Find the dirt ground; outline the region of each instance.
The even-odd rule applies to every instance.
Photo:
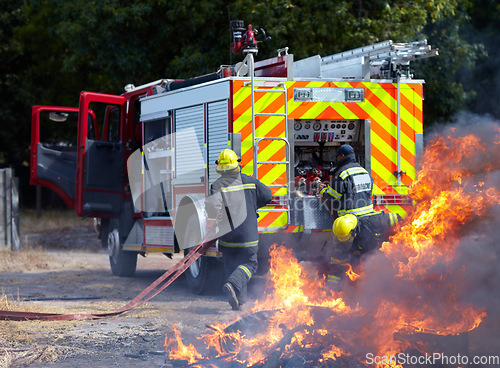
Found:
[[[163,345],[166,333],[171,331],[175,323],[185,343],[199,343],[196,337],[206,332],[206,325],[216,322],[230,323],[249,311],[251,302],[243,311],[233,312],[222,294],[202,296],[193,295],[188,290],[185,278],[182,276],[170,286],[149,302],[121,315],[97,320],[69,321],[28,321],[24,322],[0,321],[0,368],[21,367],[39,368],[44,367],[109,367],[162,367],[167,360]],[[150,254],[144,258],[139,255],[136,276],[132,278],[121,278],[112,276],[106,251],[102,249],[91,226],[81,226],[26,235],[23,239],[24,249],[18,253],[0,251],[0,309],[63,313],[99,313],[115,311],[132,299],[181,258],[178,254],[171,260],[161,254]],[[263,280],[256,280],[249,290],[251,296],[257,297],[258,290],[262,291]]]

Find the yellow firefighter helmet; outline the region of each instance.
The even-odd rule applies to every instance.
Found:
[[[230,171],[239,171],[239,162],[241,161],[237,155],[233,150],[229,149],[225,149],[219,154],[219,158],[216,162],[217,166],[216,170],[218,173],[222,173]]]
[[[356,228],[358,220],[357,220],[356,216],[351,214],[347,214],[336,219],[333,224],[332,229],[333,234],[337,237],[337,239],[343,242],[348,241],[352,235],[352,231]]]

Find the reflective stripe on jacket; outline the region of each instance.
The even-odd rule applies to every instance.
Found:
[[[332,209],[336,211],[338,216],[342,216],[348,214],[353,214],[359,216],[373,212],[372,194],[373,184],[373,179],[367,171],[355,161],[354,154],[349,154],[340,161],[338,169],[334,170],[332,183],[323,189],[319,194],[325,198],[330,197],[332,200]]]
[[[271,190],[255,178],[239,173],[228,173],[223,175],[214,182],[211,187],[211,194],[206,201],[206,210],[208,215],[214,219],[219,212],[222,218],[218,225],[220,233],[219,238],[219,245],[227,247],[250,247],[258,245],[257,209],[264,206],[270,202],[272,198]]]
[[[377,249],[381,246],[383,242],[388,240],[388,236],[391,228],[398,223],[402,219],[400,215],[393,213],[387,213],[381,210],[381,211],[372,212],[358,217],[358,224],[354,238],[352,250],[362,253]]]

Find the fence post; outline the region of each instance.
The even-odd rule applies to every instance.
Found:
[[[12,216],[11,225],[11,249],[15,251],[20,251],[20,228],[19,205],[19,179],[13,176],[13,172],[12,170],[11,183],[11,212]]]
[[[3,248],[18,251],[20,247],[19,232],[19,196],[16,183],[16,178],[14,178],[12,169],[8,168],[4,169],[0,169],[0,248]]]

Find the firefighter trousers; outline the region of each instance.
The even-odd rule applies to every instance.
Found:
[[[257,256],[258,246],[244,247],[228,247],[220,246],[223,256],[225,277],[227,282],[231,283],[237,294],[240,305],[246,302],[247,296],[247,285],[252,276],[254,275],[257,270],[258,265]]]

